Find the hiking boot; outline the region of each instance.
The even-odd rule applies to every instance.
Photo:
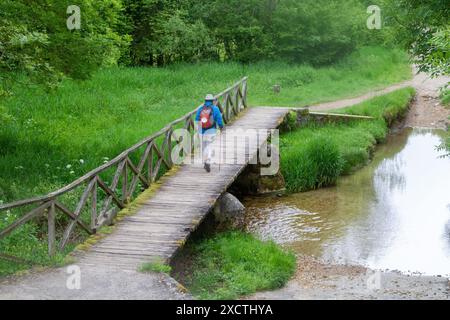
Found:
[[[209,163],[205,163],[204,165],[204,169],[209,173],[211,172],[211,167]]]

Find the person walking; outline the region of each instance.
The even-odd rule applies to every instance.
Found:
[[[214,103],[215,100],[213,94],[208,94],[205,98],[205,102],[198,110],[195,119],[199,126],[199,130],[201,135],[202,141],[202,156],[205,170],[209,173],[211,170],[212,149],[211,145],[214,139],[218,132],[218,129],[223,129],[224,125],[223,122],[223,118],[220,109]]]

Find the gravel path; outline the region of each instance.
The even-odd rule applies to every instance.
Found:
[[[0,300],[87,300],[91,299],[102,300],[178,300],[191,299],[190,295],[184,293],[182,287],[166,274],[146,273],[140,273],[136,271],[125,271],[114,268],[103,268],[79,265],[77,269],[72,266],[56,269],[52,269],[40,272],[31,272],[27,275],[19,277],[10,277],[0,281]],[[80,273],[79,283],[76,277],[76,273],[79,269]]]

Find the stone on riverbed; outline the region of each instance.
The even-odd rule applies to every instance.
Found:
[[[245,208],[239,200],[233,195],[229,193],[224,193],[217,202],[214,208],[214,214],[216,221],[220,224],[235,225],[233,226],[239,225],[241,220],[244,214]]]

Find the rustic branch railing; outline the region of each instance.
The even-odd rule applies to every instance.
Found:
[[[19,217],[7,227],[0,231],[0,241],[28,222],[37,218],[46,219],[48,230],[48,255],[54,255],[58,249],[62,251],[71,239],[74,229],[78,226],[89,234],[95,234],[96,230],[114,219],[118,212],[125,207],[142,190],[150,187],[165,171],[172,168],[171,153],[172,147],[181,142],[172,133],[178,128],[187,129],[193,137],[195,130],[195,118],[196,110],[194,110],[128,149],[112,160],[86,174],[70,184],[45,196],[0,205],[0,215],[6,211],[17,210],[21,211]],[[247,106],[247,76],[234,85],[216,96],[216,103],[222,112],[225,124],[229,122]],[[56,228],[57,214],[62,214],[67,222],[61,239],[57,241],[57,232]],[[74,209],[70,209],[63,202],[71,202]],[[112,178],[110,183],[105,181]]]

